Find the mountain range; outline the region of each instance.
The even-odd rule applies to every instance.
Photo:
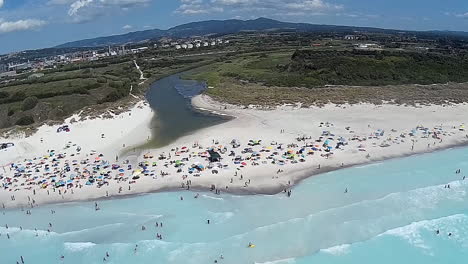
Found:
[[[252,20],[239,20],[235,19],[225,20],[211,20],[184,24],[165,30],[155,29],[132,32],[124,34],[82,40],[70,42],[56,46],[55,48],[68,48],[91,47],[96,47],[112,45],[120,45],[158,39],[164,37],[170,37],[181,38],[195,36],[218,35],[223,35],[237,33],[245,31],[281,31],[283,30],[301,32],[332,32],[343,33],[347,32],[351,33],[356,31],[374,33],[414,33],[427,34],[450,37],[461,37],[468,38],[468,32],[448,31],[413,31],[386,29],[367,27],[343,26],[284,22],[266,18],[260,18]]]

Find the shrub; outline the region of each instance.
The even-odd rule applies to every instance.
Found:
[[[26,126],[34,123],[34,118],[32,116],[28,115],[26,116],[24,116],[17,120],[15,124],[21,126]]]
[[[110,102],[114,102],[118,100],[123,97],[118,91],[114,89],[113,91],[109,93],[106,97],[101,100],[100,103]]]
[[[80,87],[78,88],[74,90],[73,89],[73,93],[78,94],[89,94],[89,91],[84,87]]]
[[[37,105],[39,101],[37,97],[33,96],[32,96],[24,99],[22,103],[22,107],[21,107],[23,111],[26,111],[32,109]]]
[[[19,91],[15,93],[11,96],[10,101],[12,102],[24,100],[26,98],[26,94],[24,92],[20,91]]]
[[[7,114],[9,117],[13,115],[15,113],[14,109],[9,109]]]
[[[98,83],[107,83],[107,78],[103,77],[99,77],[97,80]]]

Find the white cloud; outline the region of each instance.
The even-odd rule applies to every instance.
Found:
[[[36,29],[41,27],[45,25],[46,23],[45,21],[36,19],[29,19],[13,21],[4,21],[0,19],[0,33],[5,33],[17,31],[22,31]]]
[[[69,15],[72,16],[76,15],[80,9],[84,8],[85,7],[94,2],[94,0],[79,0],[77,1],[72,3],[68,12]]]
[[[66,5],[71,3],[77,0],[50,0],[46,3],[49,5]]]
[[[111,5],[126,6],[130,6],[142,4],[150,2],[152,0],[98,0],[104,5]]]
[[[211,2],[220,4],[225,5],[239,5],[252,3],[256,3],[259,1],[247,0],[212,0]]]
[[[178,13],[189,15],[202,14],[206,14],[223,12],[224,10],[222,7],[209,5],[202,2],[204,1],[201,0],[181,0],[182,4],[179,7],[175,12]]]
[[[3,5],[4,3],[4,0],[0,0],[0,9]]]
[[[334,4],[328,0],[178,0],[182,3],[176,11],[176,13],[187,14],[198,14],[218,12],[229,11],[232,13],[238,12],[243,14],[256,11],[264,12],[266,14],[304,14],[315,14],[327,12],[333,12],[344,8],[342,5]]]
[[[58,3],[70,4],[68,15],[73,18],[75,22],[81,22],[88,21],[103,14],[108,14],[120,9],[125,11],[132,7],[139,6],[150,3],[153,0],[72,0],[71,5],[69,0],[50,0],[50,2]]]
[[[295,1],[287,4],[284,6],[288,9],[295,10],[309,11],[330,10],[340,9],[344,8],[340,5],[331,4],[326,2],[322,0],[308,0],[304,1]]]
[[[128,25],[123,26],[122,29],[127,30],[129,30],[133,28],[132,26],[127,24]]]
[[[468,18],[468,12],[465,13],[459,14],[454,15],[457,17],[460,18]]]

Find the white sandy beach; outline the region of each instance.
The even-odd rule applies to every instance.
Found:
[[[332,169],[462,145],[468,142],[464,124],[468,124],[468,105],[433,106],[411,107],[392,105],[373,105],[367,104],[305,108],[294,106],[285,106],[272,110],[259,110],[252,107],[245,109],[236,106],[219,104],[203,94],[192,99],[194,107],[237,117],[225,123],[197,131],[181,138],[164,148],[144,151],[140,157],[128,159],[128,164],[123,157],[116,158],[126,148],[144,143],[151,134],[150,125],[153,113],[148,104],[142,101],[128,112],[116,116],[112,119],[89,119],[69,124],[70,132],[56,132],[58,126],[43,126],[31,137],[0,138],[0,142],[12,142],[16,146],[0,151],[1,179],[0,201],[7,207],[25,206],[109,197],[183,188],[207,189],[214,185],[217,190],[241,193],[274,193],[283,191],[306,177]],[[206,157],[206,150],[213,147],[220,150],[222,161],[210,163]],[[57,188],[50,182],[52,178],[72,184]],[[247,146],[248,140],[262,140],[257,146]],[[234,149],[229,143],[236,138],[241,146]],[[90,175],[95,175],[96,182],[86,185]],[[329,152],[324,143],[328,140],[331,147]],[[204,170],[190,169],[198,165]],[[343,142],[342,146],[336,148],[337,142]],[[298,141],[297,137],[304,137],[304,141]],[[162,153],[165,159],[158,159]],[[38,184],[42,180],[48,184]],[[82,150],[76,152],[78,145]],[[49,155],[52,148],[55,152]]]

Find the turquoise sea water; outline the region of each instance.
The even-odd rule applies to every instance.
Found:
[[[107,251],[110,255],[106,263],[214,263],[215,258],[220,263],[238,264],[265,263],[361,263],[465,263],[468,259],[468,180],[462,181],[464,173],[468,176],[468,148],[461,148],[340,170],[309,178],[294,188],[290,199],[283,194],[274,195],[242,196],[224,194],[200,193],[199,199],[194,199],[195,193],[185,191],[152,194],[123,199],[99,201],[100,211],[94,211],[94,202],[77,203],[45,206],[32,209],[32,216],[20,210],[6,210],[0,217],[0,263],[16,263],[22,255],[26,263],[102,263]],[[249,242],[255,244],[256,248],[246,248]],[[163,227],[155,227],[155,222],[163,222]],[[156,233],[162,234],[163,240],[156,239]],[[52,232],[46,232],[51,222]],[[456,169],[461,169],[461,174],[455,174]],[[450,183],[450,189],[443,187]],[[65,257],[63,261],[59,259],[61,255]],[[147,228],[141,231],[142,224]],[[139,248],[134,252],[136,243]]]

